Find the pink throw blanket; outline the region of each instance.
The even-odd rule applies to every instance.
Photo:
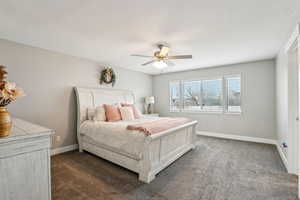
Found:
[[[187,118],[162,118],[164,119],[159,119],[151,122],[141,123],[140,124],[128,125],[127,128],[129,130],[138,130],[144,132],[146,136],[151,135],[152,135],[169,129],[178,126],[182,125],[188,122],[191,122],[191,120]]]

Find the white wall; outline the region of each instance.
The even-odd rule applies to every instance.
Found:
[[[4,65],[8,67],[9,79],[15,82],[26,91],[27,96],[13,103],[9,107],[9,111],[13,115],[55,130],[57,134],[61,136],[61,142],[54,141],[54,147],[58,147],[76,144],[76,113],[75,98],[73,90],[73,86],[85,86],[100,87],[99,82],[99,73],[102,68],[101,65],[95,62],[65,55],[49,51],[23,45],[4,40],[0,40],[0,65]],[[115,88],[128,89],[133,90],[136,95],[138,104],[142,109],[143,101],[143,97],[148,96],[152,94],[152,77],[142,73],[131,71],[120,68],[114,68],[117,75],[117,80]]]
[[[231,65],[197,70],[159,75],[154,76],[153,81],[153,87],[154,95],[156,98],[156,105],[155,109],[163,116],[180,116],[189,117],[198,120],[199,124],[197,130],[202,131],[206,131],[229,134],[270,139],[276,139],[275,100],[275,60],[266,60],[264,61],[260,61],[248,63]],[[168,87],[169,81],[176,80],[195,79],[200,78],[221,76],[224,75],[237,74],[242,73],[242,97],[243,111],[242,115],[231,115],[217,114],[201,113],[197,114],[187,113],[179,113],[169,112],[169,89]]]
[[[277,115],[276,113],[277,129],[277,136],[279,144],[281,144],[284,142],[288,143],[288,64],[287,57],[285,53],[283,47],[278,54],[276,60],[276,109]],[[283,149],[284,152],[287,157],[287,151]]]

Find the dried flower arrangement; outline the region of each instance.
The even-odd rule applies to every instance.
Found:
[[[10,82],[6,80],[7,78],[7,71],[4,69],[7,69],[3,66],[0,66],[0,107],[4,107],[21,97],[25,96],[25,95],[24,91],[20,88],[17,88],[15,83]]]

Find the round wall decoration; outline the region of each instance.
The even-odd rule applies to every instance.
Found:
[[[105,68],[101,71],[100,84],[106,83],[107,84],[112,84],[112,86],[114,86],[116,81],[116,77],[115,73],[112,68],[106,67],[108,68]]]

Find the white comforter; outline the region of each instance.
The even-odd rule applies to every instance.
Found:
[[[137,119],[133,121],[104,122],[100,122],[96,121],[88,120],[82,123],[80,127],[80,133],[84,135],[87,140],[95,144],[107,149],[112,150],[135,159],[138,160],[142,158],[142,152],[144,145],[145,137],[144,133],[139,131],[127,130],[127,126],[133,124],[148,122],[160,119],[158,118],[140,118],[142,119]]]

